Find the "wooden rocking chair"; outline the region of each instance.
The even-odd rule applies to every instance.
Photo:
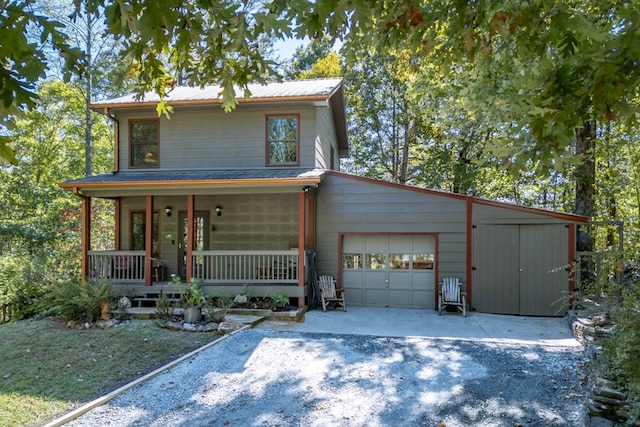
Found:
[[[341,306],[346,313],[346,305],[344,297],[344,289],[336,289],[336,285],[335,280],[332,276],[328,275],[323,275],[319,277],[319,283],[320,293],[323,309],[326,313],[326,310],[328,303],[335,303],[334,308]]]
[[[456,277],[444,277],[439,286],[438,312],[441,316],[443,307],[454,306],[461,310],[463,314],[463,317],[466,317],[466,293],[462,289],[462,282]]]

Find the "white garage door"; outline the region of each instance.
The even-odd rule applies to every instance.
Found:
[[[342,250],[343,254],[342,286],[344,287],[348,304],[384,307],[427,308],[434,309],[435,269],[435,237],[431,235],[349,235],[344,237]]]

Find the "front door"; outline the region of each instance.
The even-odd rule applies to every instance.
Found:
[[[196,211],[194,214],[194,241],[192,246],[192,250],[196,251],[209,250],[209,211]],[[181,210],[178,220],[180,235],[178,259],[178,270],[183,280],[187,275],[186,267],[187,263],[187,241],[188,229],[187,212]],[[202,262],[201,257],[195,257],[193,267],[195,272],[202,268]]]

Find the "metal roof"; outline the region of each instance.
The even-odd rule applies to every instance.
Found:
[[[319,178],[326,172],[321,169],[278,169],[227,170],[194,170],[166,171],[162,170],[114,172],[67,181],[62,184],[66,187],[85,184],[108,183],[115,184],[124,183],[180,182],[234,180],[275,180]]]
[[[326,78],[322,79],[302,80],[270,83],[266,84],[249,84],[250,99],[254,100],[280,98],[321,97],[327,99],[333,95],[341,86],[342,78]],[[203,88],[199,87],[177,86],[166,95],[166,100],[170,102],[207,101],[220,101],[222,96],[222,87],[208,85]],[[155,92],[146,92],[140,101],[136,99],[135,94],[129,94],[115,98],[94,103],[94,108],[104,106],[116,107],[120,104],[127,104],[156,103],[161,100]],[[236,99],[240,101],[245,99],[243,88],[235,87]]]
[[[300,192],[306,187],[315,187],[320,183],[326,172],[322,169],[270,169],[240,170],[211,170],[167,171],[163,170],[115,172],[67,181],[59,184],[61,188],[73,191],[80,194],[93,197],[115,198],[124,196],[157,195],[212,194],[231,194],[268,192],[285,193]]]

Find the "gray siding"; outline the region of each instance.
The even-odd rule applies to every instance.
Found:
[[[331,123],[316,123],[316,108],[297,104],[292,106],[282,107],[274,106],[266,110],[262,107],[241,105],[232,113],[225,113],[219,108],[176,107],[169,120],[165,117],[160,118],[160,169],[255,168],[265,168],[265,114],[300,114],[300,167],[307,168],[316,167],[316,143],[329,144],[336,139]],[[151,118],[157,118],[154,110],[145,111],[122,111],[117,116],[120,126],[119,138],[120,142],[119,162],[121,171],[129,169],[129,119]],[[323,120],[327,115],[328,107],[319,107]],[[324,132],[331,132],[330,136],[325,136]]]
[[[472,208],[473,212],[473,220],[474,224],[522,224],[567,223],[568,219],[563,219],[548,212],[542,211],[539,212],[522,210],[518,206],[514,205],[512,210],[506,207],[499,207],[478,203],[474,203]]]
[[[322,108],[317,110],[317,134],[315,147],[316,167],[324,169],[331,169],[331,148],[334,147],[334,165],[337,170],[339,167],[339,161],[336,135],[330,108]]]
[[[286,250],[293,246],[297,247],[298,235],[298,194],[249,194],[237,195],[195,196],[195,210],[209,212],[210,229],[209,250]],[[187,210],[187,197],[155,197],[154,202],[154,209],[159,210],[160,257],[168,263],[169,273],[176,273],[179,251],[178,248],[178,212]],[[130,211],[145,209],[145,198],[135,197],[122,198],[121,207],[121,250],[130,249]],[[165,206],[172,206],[172,217],[167,217],[163,211]],[[214,213],[217,205],[223,206],[223,214],[219,217]],[[175,243],[165,237],[168,232],[174,235]]]
[[[318,192],[317,209],[316,247],[317,255],[316,264],[319,273],[337,276],[339,259],[337,254],[339,233],[344,232],[379,233],[439,233],[438,261],[439,275],[456,275],[464,278],[466,270],[466,202],[449,197],[436,195],[392,185],[340,175],[329,175],[323,181]]]

